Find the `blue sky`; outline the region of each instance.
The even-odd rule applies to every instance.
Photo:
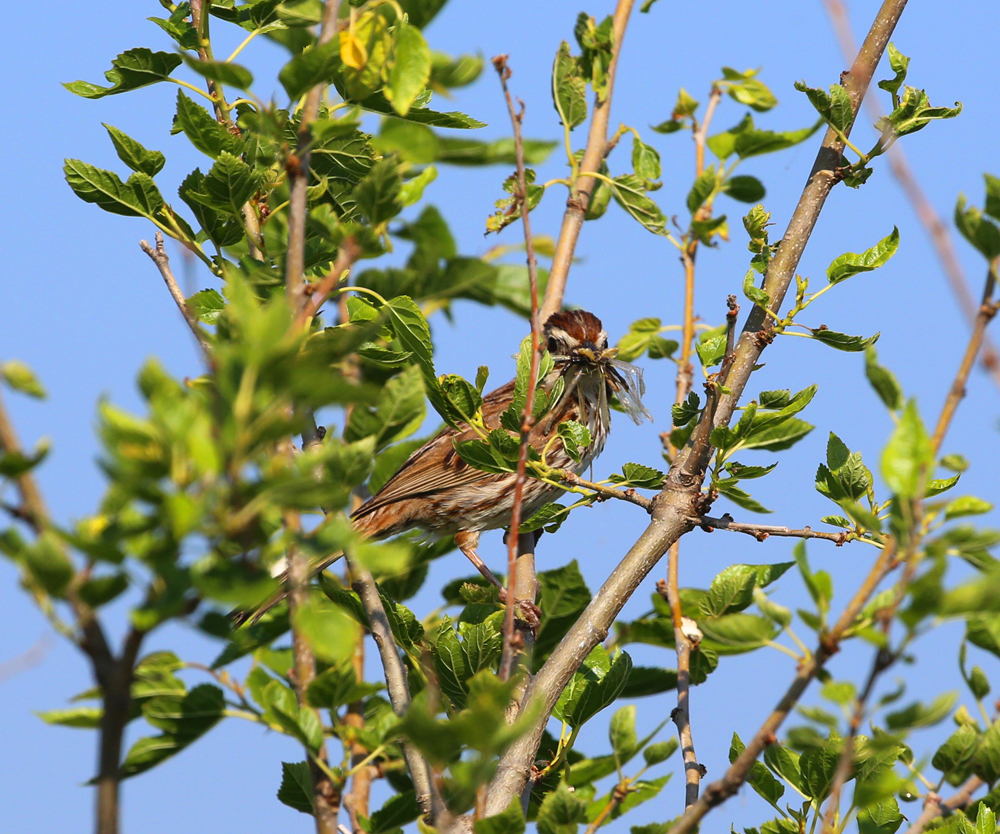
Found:
[[[78,78],[99,81],[114,54],[136,46],[171,49],[168,40],[145,16],[162,14],[158,2],[107,5],[65,4],[42,27],[30,3],[8,9],[8,45],[0,58],[9,83],[2,232],[9,265],[0,278],[0,358],[26,360],[39,374],[51,395],[45,403],[7,398],[24,443],[49,436],[55,448],[38,476],[56,518],[68,520],[92,511],[102,485],[94,433],[96,402],[102,397],[138,410],[134,376],[146,357],[156,356],[178,377],[201,372],[193,343],[152,265],[136,244],[155,231],[141,220],[112,216],[79,201],[62,181],[64,156],[121,169],[101,122],[108,122],[168,156],[159,181],[165,195],[201,160],[182,138],[168,136],[176,90],[167,84],[95,102],[75,98],[58,85]],[[820,0],[701,4],[660,1],[647,16],[636,13],[627,34],[611,120],[635,127],[664,157],[664,186],[654,197],[667,215],[683,215],[694,163],[689,133],[659,136],[648,127],[668,118],[679,86],[703,102],[721,66],[757,67],[781,103],[775,111],[755,116],[760,127],[787,131],[810,124],[815,116],[793,81],[826,87],[846,67]],[[799,269],[820,282],[828,263],[844,251],[862,251],[898,226],[901,250],[885,268],[851,280],[823,297],[809,321],[853,334],[881,333],[878,352],[931,423],[936,417],[964,347],[967,329],[915,214],[882,160],[862,190],[834,189]],[[965,104],[963,115],[907,138],[902,144],[935,208],[949,219],[959,192],[982,205],[982,172],[1000,173],[995,82],[1000,65],[996,26],[986,24],[981,4],[911,4],[893,39],[912,60],[909,82],[926,89],[935,105]],[[236,720],[224,722],[187,752],[124,786],[124,829],[152,834],[180,830],[309,830],[309,820],[274,801],[282,761],[301,758],[293,742]],[[0,761],[9,831],[74,830],[89,826],[95,735],[43,725],[31,711],[58,708],[92,681],[78,651],[53,636],[39,663],[0,681],[0,710],[6,729]],[[893,423],[864,381],[863,358],[801,340],[777,339],[749,392],[819,383],[819,394],[802,416],[817,426],[753,492],[773,513],[764,523],[814,525],[833,508],[811,486],[832,430],[874,468]],[[614,341],[640,316],[680,322],[682,271],[674,249],[612,206],[603,221],[585,225],[566,300],[597,313]],[[433,48],[453,52],[509,53],[512,92],[527,104],[525,132],[530,137],[558,139],[561,134],[549,95],[549,72],[560,39],[571,40],[577,2],[452,2],[426,32]],[[794,661],[776,651],[725,660],[691,698],[696,747],[711,780],[723,774],[732,731],[750,736],[794,675]],[[576,514],[557,535],[543,538],[537,555],[542,569],[577,559],[593,591],[645,524],[638,508],[613,501]],[[456,303],[454,324],[435,318],[438,370],[472,376],[485,363],[497,384],[509,377],[524,325],[510,314]],[[519,242],[516,225],[494,240],[481,234],[508,169],[443,169],[424,197],[441,208],[464,254],[481,254],[494,244]],[[977,368],[944,448],[973,462],[955,493],[994,498],[1000,399],[996,385]],[[667,427],[674,386],[673,365],[646,361],[647,403],[657,422],[638,427],[620,418],[594,474],[604,476],[627,461],[660,464],[658,433]],[[703,588],[727,564],[788,561],[793,542],[694,532],[682,541],[682,584]],[[722,198],[717,209],[728,213],[733,242],[699,254],[697,312],[708,323],[721,323],[727,293],[737,292],[748,260],[739,218],[747,207]],[[763,179],[777,239],[790,215],[819,144],[818,136],[786,152],[745,162],[740,171]],[[890,672],[907,679],[910,697],[960,687],[954,656],[962,628],[952,623],[915,645],[917,663]],[[19,589],[13,567],[0,564],[3,641],[0,664],[20,656],[50,633],[45,621]],[[496,79],[490,72],[438,108],[462,110],[488,123],[479,138],[505,137],[510,129]],[[867,570],[871,549],[816,542],[809,547],[812,564],[832,572],[840,607]],[[171,647],[190,661],[209,662],[218,647],[180,624],[153,635],[147,649]],[[282,52],[260,38],[241,57],[254,71],[261,99],[276,91]],[[704,827],[714,832],[767,819],[755,794],[737,796]],[[671,818],[682,805],[682,780],[675,777],[658,799],[626,818],[630,824]],[[436,563],[427,589],[412,605],[421,616],[440,604],[432,588],[469,570],[456,555]],[[855,645],[829,665],[835,677],[859,679],[868,671],[870,651]],[[532,218],[536,234],[556,234],[564,200],[553,188]],[[668,695],[638,702],[639,723],[653,727],[669,714],[674,699]],[[806,603],[800,580],[791,572],[780,581],[774,599],[793,608]],[[957,250],[977,296],[984,272],[983,259],[961,240]],[[869,0],[849,4],[859,38],[879,5]],[[719,130],[738,122],[745,109],[725,98],[714,122]],[[207,285],[205,273],[173,261],[189,292]],[[661,569],[651,576],[624,615],[642,614]],[[601,720],[583,742],[588,753],[608,752]],[[637,663],[673,665],[662,651],[635,647]],[[489,563],[501,562],[500,534],[490,534],[480,550]],[[538,170],[542,180],[563,175],[559,153]],[[609,160],[613,174],[630,169],[624,146]],[[975,660],[998,682],[996,657]],[[111,611],[109,631],[120,636],[123,612]],[[604,0],[586,10],[600,19],[613,5]],[[860,124],[854,135],[869,145],[874,133]],[[918,757],[932,744],[917,738]]]

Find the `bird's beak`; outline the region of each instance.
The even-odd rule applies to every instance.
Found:
[[[595,348],[590,348],[582,347],[577,349],[576,353],[581,356],[596,364],[602,361],[612,359],[616,357],[618,353],[618,348],[607,348],[603,350],[599,350]]]

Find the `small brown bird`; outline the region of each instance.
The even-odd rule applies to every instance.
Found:
[[[457,546],[490,582],[504,589],[476,552],[481,531],[505,527],[510,523],[516,475],[512,473],[491,474],[472,467],[457,454],[454,443],[479,437],[472,428],[461,430],[448,427],[415,452],[383,487],[351,515],[356,529],[373,539],[386,538],[417,528],[443,535],[454,535]],[[540,452],[548,445],[546,459],[549,465],[576,473],[587,468],[603,449],[610,427],[609,399],[613,395],[637,424],[650,415],[641,402],[644,389],[641,369],[616,359],[617,349],[611,348],[599,318],[588,312],[579,310],[554,313],[544,324],[545,344],[554,364],[540,385],[549,394],[561,378],[564,384],[558,400],[529,433],[529,443]],[[513,380],[483,397],[482,416],[487,430],[501,428],[500,417],[513,401],[515,384]],[[592,440],[577,463],[567,454],[558,435],[558,425],[571,419],[588,427]],[[563,490],[529,476],[523,489],[522,518],[526,518],[546,503],[558,497]],[[255,620],[285,596],[283,590],[250,615],[241,616]],[[337,552],[314,567],[314,576],[342,556]]]

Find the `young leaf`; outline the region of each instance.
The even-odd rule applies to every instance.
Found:
[[[827,269],[827,276],[830,284],[836,284],[859,273],[871,271],[885,264],[897,251],[899,244],[899,229],[894,227],[893,232],[872,247],[859,254],[853,253],[845,253],[834,260]]]
[[[106,87],[83,81],[78,81],[62,84],[68,91],[85,98],[94,99],[126,92],[165,80],[182,61],[181,55],[164,52],[153,52],[146,48],[135,48],[122,53],[112,60],[112,68],[104,73],[111,86]]]
[[[929,439],[914,402],[910,400],[907,404],[893,433],[883,452],[882,459],[882,476],[893,493],[903,498],[916,498],[920,481],[926,477],[928,469],[933,463],[933,456]]]
[[[554,105],[560,117],[561,123],[571,129],[582,123],[587,117],[586,83],[580,72],[579,60],[570,53],[568,42],[562,41],[557,52],[552,72],[552,92]]]
[[[847,134],[854,121],[854,112],[850,96],[847,90],[840,84],[831,85],[829,94],[818,88],[810,88],[802,82],[795,82],[794,86],[796,90],[805,93],[816,110],[829,125],[842,134]]]
[[[876,350],[870,345],[866,350],[866,359],[865,370],[867,379],[882,401],[891,411],[898,411],[902,406],[904,401],[901,387],[892,371],[878,364]]]
[[[155,176],[163,167],[165,163],[165,157],[161,152],[149,150],[117,128],[104,124],[119,157],[131,170],[143,173],[151,177]]]
[[[9,360],[0,365],[0,377],[12,390],[20,392],[37,399],[42,399],[46,398],[46,392],[37,377],[28,365],[18,360]]]
[[[389,82],[383,90],[398,114],[406,116],[417,97],[425,88],[430,78],[431,68],[431,57],[430,50],[420,30],[403,20],[396,24],[394,61],[389,74]]]
[[[613,179],[612,193],[615,199],[622,207],[648,230],[661,236],[666,234],[666,218],[655,202],[646,195],[646,189],[644,183],[634,175],[622,175]]]

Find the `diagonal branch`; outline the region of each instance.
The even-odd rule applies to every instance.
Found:
[[[200,328],[197,318],[191,310],[172,272],[169,262],[169,256],[165,253],[163,233],[158,230],[155,236],[155,248],[145,240],[141,240],[139,245],[143,252],[147,254],[157,267],[165,283],[170,294],[199,344],[207,357],[211,357],[211,345]]]
[[[953,796],[944,801],[936,792],[929,793],[925,801],[923,811],[907,830],[905,834],[922,834],[934,820],[947,815],[958,809],[964,809],[972,803],[972,795],[985,784],[982,779],[977,776],[972,776]]]
[[[368,619],[369,627],[382,661],[390,702],[396,715],[402,717],[409,708],[411,701],[406,669],[400,657],[378,589],[369,570],[349,559],[350,571],[355,578],[353,585]],[[429,765],[425,758],[408,742],[402,741],[404,756],[415,787],[417,804],[433,827],[446,812],[443,801],[433,782]]]
[[[541,313],[542,322],[561,309],[570,267],[582,227],[586,211],[596,180],[590,174],[597,172],[609,149],[607,135],[615,76],[622,43],[634,0],[618,0],[613,18],[614,41],[608,71],[607,95],[603,101],[596,101],[589,129],[587,145],[580,164],[580,173],[567,204],[554,254]]]
[[[669,547],[694,526],[690,519],[702,516],[700,490],[713,450],[704,434],[705,442],[683,448],[671,468],[663,490],[654,500],[651,522],[529,685],[521,711],[537,710],[531,729],[504,752],[491,785],[486,813],[499,814],[524,787],[552,707],[578,667],[596,644],[605,638],[617,614]],[[843,147],[835,132],[828,130],[781,245],[768,270],[765,287],[772,300],[772,308],[777,311],[794,278],[795,270],[835,180],[833,170],[840,165]],[[773,718],[737,762],[741,763],[731,782],[715,783],[685,814],[675,831],[688,831],[713,807],[737,790],[756,757],[821,666],[829,655],[818,655],[802,669]],[[722,383],[727,388],[712,416],[714,425],[727,425],[770,336],[765,314],[755,306],[743,330]],[[884,0],[858,57],[850,71],[842,77],[856,113],[879,61],[906,4],[906,0]],[[856,598],[858,611],[889,567],[885,551]]]

